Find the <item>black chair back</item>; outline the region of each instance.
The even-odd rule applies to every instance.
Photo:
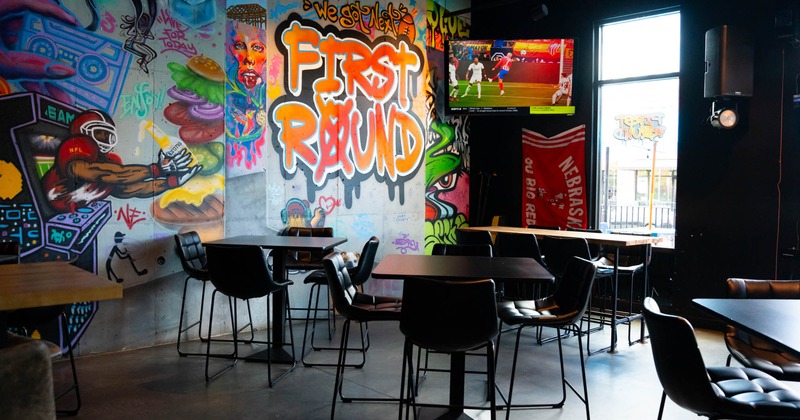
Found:
[[[644,302],[644,316],[650,334],[651,344],[656,371],[665,393],[674,402],[680,406],[696,413],[716,413],[718,397],[711,385],[706,368],[691,325],[685,318],[661,313],[659,306],[653,298],[646,298]]]
[[[365,244],[360,255],[357,267],[351,271],[351,283],[356,286],[362,285],[370,278],[374,265],[375,259],[379,245],[379,240],[376,236],[372,236]]]
[[[558,317],[562,320],[563,324],[574,324],[578,323],[588,307],[596,270],[596,266],[590,261],[584,258],[576,257],[571,257],[567,263],[561,282],[558,286],[552,297],[559,309],[559,313]]]
[[[460,229],[456,229],[455,236],[456,234],[456,243],[460,245],[492,245],[493,243],[491,234],[487,231],[469,231]]]
[[[403,294],[403,308],[401,313],[400,330],[413,344],[423,348],[445,352],[460,352],[470,350],[485,345],[497,335],[499,326],[495,298],[494,282],[490,279],[445,281],[422,278],[411,278],[404,281]]]
[[[346,318],[349,319],[356,317],[356,311],[353,310],[352,306],[358,291],[352,281],[345,262],[341,255],[337,253],[331,253],[323,259],[323,263],[328,279],[328,284],[331,297],[336,311]]]
[[[382,296],[377,296],[361,293],[353,283],[345,262],[340,253],[331,253],[322,260],[328,280],[329,291],[336,311],[346,319],[361,322],[376,320],[398,320],[401,303],[399,298]]]
[[[439,244],[434,244],[432,251],[432,255],[470,256],[478,256],[493,257],[493,250],[492,246],[487,244],[477,245],[458,245],[437,243]]]
[[[505,257],[526,257],[533,258],[542,265],[546,266],[542,257],[542,251],[535,235],[531,234],[518,234],[498,232],[495,237],[495,247],[498,256]]]
[[[206,270],[207,256],[199,235],[196,231],[189,231],[189,232],[174,235],[176,246],[176,251],[180,259],[184,271],[191,276],[203,280],[208,278],[208,274]]]
[[[591,260],[590,251],[586,239],[582,238],[560,238],[544,236],[540,242],[543,254],[548,268],[555,276],[560,278],[564,276],[567,265],[571,258],[576,256],[587,260]]]
[[[272,275],[268,268],[266,258],[262,250],[259,246],[207,244],[206,249],[208,261],[207,265],[211,281],[217,290],[226,295],[241,299],[248,299],[262,297],[287,285],[273,282]]]
[[[602,244],[592,243],[588,243],[590,254],[592,260],[596,260],[604,256],[604,250]],[[592,233],[604,233],[599,229],[587,229],[579,228],[567,227],[567,231],[583,232]]]

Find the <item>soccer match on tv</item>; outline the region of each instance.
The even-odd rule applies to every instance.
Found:
[[[451,115],[491,113],[526,114],[555,114],[570,115],[575,113],[575,107],[572,101],[572,80],[575,39],[530,39],[526,40],[450,40],[446,66],[448,81],[448,110]]]

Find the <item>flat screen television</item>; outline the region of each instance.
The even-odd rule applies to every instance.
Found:
[[[450,40],[446,45],[445,63],[447,92],[446,115],[530,115],[534,114],[571,115],[576,112],[572,97],[573,75],[573,65],[575,57],[575,38],[549,38],[545,39],[518,39]]]

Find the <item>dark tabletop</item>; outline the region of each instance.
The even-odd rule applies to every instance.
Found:
[[[315,249],[328,250],[347,241],[347,238],[325,237],[309,237],[289,236],[267,235],[243,235],[206,242],[206,244],[239,245],[255,245],[263,248],[278,249],[288,249],[299,250],[306,249],[311,250]]]
[[[741,328],[766,341],[783,348],[788,352],[793,353],[796,357],[800,357],[800,314],[800,300],[790,299],[731,299],[709,298],[692,299],[695,305],[731,325]]]
[[[555,277],[532,258],[502,257],[447,256],[396,254],[391,254],[385,256],[373,271],[372,276],[376,278],[387,278],[391,279],[411,277],[429,277],[447,279],[474,279],[491,278],[497,280],[529,280],[543,282],[553,282]]]

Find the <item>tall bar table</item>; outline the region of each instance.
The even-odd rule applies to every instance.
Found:
[[[589,354],[594,354],[606,350],[610,353],[616,353],[616,346],[618,334],[617,329],[617,323],[643,318],[641,314],[630,316],[625,319],[617,319],[618,309],[618,296],[620,248],[641,245],[646,245],[647,258],[649,258],[652,245],[659,242],[664,238],[641,235],[629,235],[574,231],[498,226],[482,226],[480,227],[465,227],[460,229],[472,231],[486,231],[495,234],[499,232],[521,234],[532,234],[538,237],[548,236],[559,238],[584,238],[589,242],[614,247],[615,252],[613,276],[614,280],[611,320],[611,341],[609,346],[598,350],[590,351]],[[644,293],[646,297],[649,281],[649,273],[647,259],[644,268]],[[644,341],[644,322],[640,325],[642,341]]]
[[[424,277],[442,279],[479,279],[490,278],[498,282],[504,280],[527,281],[538,284],[554,282],[554,276],[532,258],[501,257],[448,256],[430,255],[389,254],[373,270],[372,277],[380,279],[407,279],[415,277]],[[453,353],[450,359],[450,386],[449,403],[454,406],[464,405],[465,365],[465,353]],[[466,419],[470,418],[460,409],[451,409],[439,419]]]
[[[114,299],[122,298],[123,289],[121,284],[109,281],[94,274],[65,262],[36,262],[28,263],[3,265],[0,271],[0,346],[5,345],[7,324],[7,311],[18,309],[62,305],[78,302]]]
[[[288,251],[331,251],[336,246],[346,242],[347,238],[327,237],[308,237],[265,235],[243,235],[206,242],[210,244],[233,245],[250,245],[273,250],[273,275],[278,282],[285,282],[288,276],[285,269]],[[271,340],[273,344],[271,354],[257,353],[247,357],[248,360],[265,361],[270,360],[277,363],[291,364],[295,362],[290,353],[285,350],[282,344],[284,335],[284,324],[287,298],[286,291],[272,293],[273,304],[272,309],[272,325]]]

